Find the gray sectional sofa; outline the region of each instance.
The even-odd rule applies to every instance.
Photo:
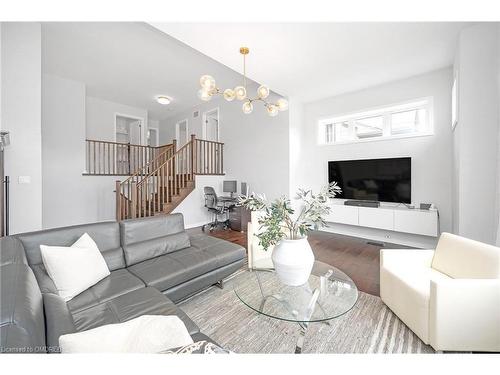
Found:
[[[118,222],[106,222],[74,226],[21,234],[0,239],[1,279],[1,292],[0,352],[42,353],[58,351],[58,340],[60,335],[91,329],[102,325],[123,322],[142,315],[177,315],[182,319],[194,340],[210,340],[200,332],[196,325],[175,303],[198,291],[215,284],[242,267],[245,262],[245,249],[238,245],[202,234],[191,236],[184,229],[183,217],[180,213]],[[40,244],[49,245],[70,246],[85,232],[91,236],[99,247],[111,273],[110,275],[66,303],[57,293],[55,286],[44,268],[39,248]]]

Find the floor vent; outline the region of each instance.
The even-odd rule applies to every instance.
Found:
[[[366,244],[375,246],[380,247],[385,247],[385,244],[381,242],[367,241]]]

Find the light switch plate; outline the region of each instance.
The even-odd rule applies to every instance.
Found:
[[[30,184],[31,182],[31,177],[29,176],[19,176],[18,179],[18,183],[21,184]]]

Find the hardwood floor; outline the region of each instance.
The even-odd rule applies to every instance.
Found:
[[[379,267],[379,252],[381,247],[369,244],[364,240],[325,232],[318,231],[309,234],[309,241],[317,260],[330,264],[338,268],[348,275],[355,283],[359,290],[376,296],[380,296]]]
[[[247,243],[247,232],[242,232],[230,230],[217,229],[211,232],[208,230],[203,233],[232,242],[238,244],[248,250]],[[198,233],[202,233],[201,227],[197,227],[195,228],[187,229],[187,232],[195,234]]]
[[[316,231],[309,234],[309,241],[317,260],[333,265],[349,275],[356,284],[359,290],[376,296],[380,296],[379,265],[379,253],[381,248],[404,248],[404,246],[386,243],[382,244],[373,243],[367,240],[320,231]],[[236,243],[247,248],[247,234],[230,230],[215,230],[206,234]],[[195,228],[188,230],[193,233],[201,232],[201,228]]]

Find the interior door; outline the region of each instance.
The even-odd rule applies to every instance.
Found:
[[[176,138],[178,149],[185,145],[188,141],[188,124],[187,120],[179,121],[176,125]]]
[[[131,120],[129,124],[129,131],[130,136],[129,140],[131,144],[139,145],[142,144],[142,120]]]
[[[204,117],[205,127],[204,131],[205,139],[210,141],[214,141],[219,142],[219,121],[218,110],[214,110],[212,111],[206,112]]]
[[[148,145],[152,147],[157,147],[158,145],[158,130],[155,128],[149,128],[148,133]]]
[[[213,110],[209,111],[204,114],[204,139],[208,141],[219,142],[219,112],[217,108]],[[207,149],[205,164],[205,173],[214,173],[214,166],[218,165],[220,159],[219,152],[219,145],[215,143],[206,143],[205,146]]]

